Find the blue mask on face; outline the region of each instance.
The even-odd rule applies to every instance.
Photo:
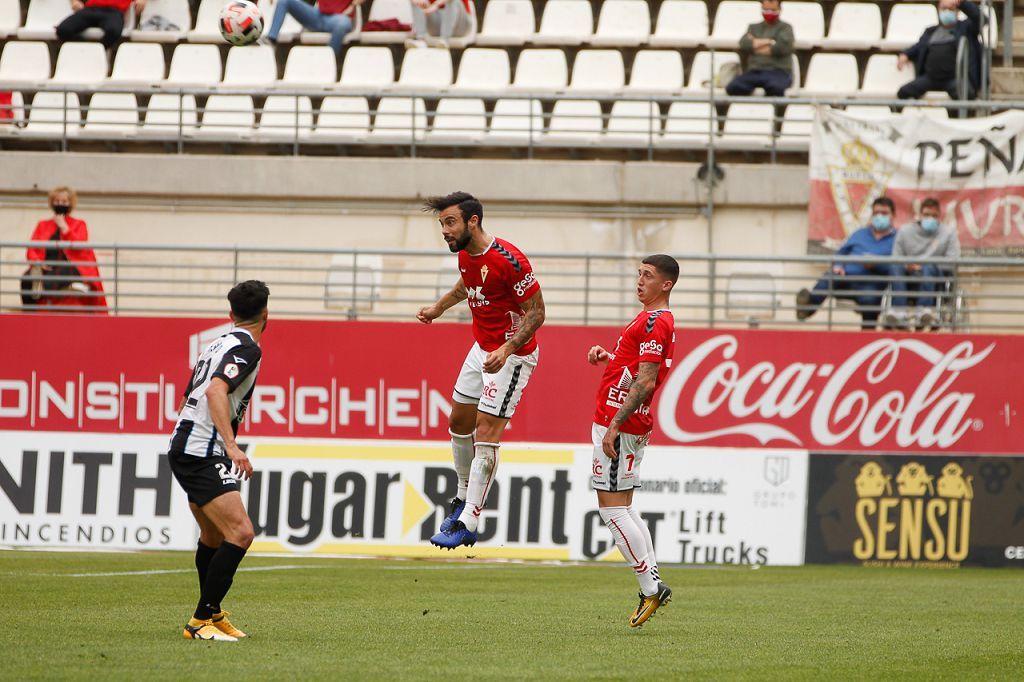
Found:
[[[933,217],[923,217],[920,222],[921,227],[926,233],[931,234],[935,233],[939,226],[939,222],[937,218]]]
[[[939,20],[942,25],[947,27],[956,23],[957,19],[957,13],[953,10],[947,9],[939,10]]]
[[[886,214],[873,214],[871,221],[871,225],[874,230],[881,232],[887,230],[891,227],[891,217]]]

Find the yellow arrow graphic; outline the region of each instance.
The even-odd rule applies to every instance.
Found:
[[[407,479],[404,483],[403,508],[402,535],[403,537],[423,520],[427,514],[433,511],[433,507],[413,485]]]

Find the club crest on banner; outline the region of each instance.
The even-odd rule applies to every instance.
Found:
[[[889,175],[878,170],[879,155],[875,148],[858,139],[842,144],[841,149],[842,165],[828,165],[829,183],[833,200],[845,234],[848,235],[867,223],[870,217],[872,203],[876,198],[885,194]]]

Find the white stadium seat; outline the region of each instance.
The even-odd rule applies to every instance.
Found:
[[[673,102],[670,106],[666,118],[663,139],[666,143],[682,144],[686,146],[706,145],[709,139],[709,129],[717,135],[718,123],[713,119],[715,115],[713,110],[708,102]]]
[[[81,118],[79,97],[73,92],[66,93],[60,92],[37,92],[34,96],[29,110],[27,123],[23,133],[27,135],[37,135],[49,137],[65,135],[70,136],[77,135]]]
[[[794,149],[803,150],[808,148],[811,134],[815,107],[807,104],[790,104],[786,108],[781,127],[779,141],[780,145],[788,149]]]
[[[749,0],[725,0],[719,4],[715,15],[713,31],[705,44],[716,49],[737,49],[740,39],[746,32],[750,24],[762,21],[760,3]]]
[[[909,64],[901,71],[897,68],[898,62],[898,55],[875,54],[870,56],[867,63],[860,95],[887,98],[894,98],[899,88],[914,78],[914,71],[913,66]]]
[[[822,5],[817,2],[790,1],[782,2],[781,19],[792,25],[794,34],[795,46],[800,49],[812,48],[821,44],[825,31],[824,15]]]
[[[610,113],[605,140],[615,142],[624,142],[633,145],[645,146],[649,144],[657,144],[660,138],[661,130],[660,108],[656,103],[640,101],[617,101],[613,105]]]
[[[483,99],[460,99],[444,98],[439,101],[436,110],[432,129],[426,139],[432,142],[459,142],[478,141],[483,138],[486,132],[486,113]]]
[[[395,70],[393,57],[389,48],[385,47],[352,46],[346,50],[339,82],[340,86],[355,89],[386,89],[393,86],[395,79]]]
[[[393,97],[385,97],[380,99],[374,121],[374,127],[370,135],[375,140],[389,140],[399,143],[407,143],[411,141],[414,135],[417,140],[423,139],[426,131],[427,122],[425,101],[421,98]]]
[[[247,95],[223,94],[216,94],[208,96],[204,109],[199,129],[195,132],[197,136],[205,137],[228,138],[233,137],[244,138],[252,137],[256,120],[252,96]]]
[[[0,60],[0,82],[9,83],[42,84],[50,78],[51,72],[50,54],[46,43],[31,41],[9,41],[4,47]]]
[[[346,254],[336,254],[332,256],[325,284],[325,308],[346,310],[352,316],[358,311],[371,311],[375,303],[379,300],[383,281],[383,257],[378,254],[358,254],[354,256]]]
[[[263,138],[291,140],[296,138],[296,128],[298,133],[298,139],[305,139],[312,133],[313,123],[312,105],[309,97],[303,96],[272,95],[267,97],[262,109],[257,136]]]
[[[621,50],[582,50],[577,54],[573,69],[572,79],[569,90],[579,92],[617,92],[623,90],[625,83],[625,71]]]
[[[555,144],[584,144],[598,141],[602,133],[603,125],[601,107],[597,100],[560,100],[555,102],[547,134],[544,138],[549,142]]]
[[[280,83],[286,87],[330,87],[336,82],[337,74],[337,66],[335,53],[329,46],[310,46],[305,45],[293,47],[289,50],[283,78]]]
[[[596,46],[621,47],[634,47],[646,43],[650,37],[651,21],[649,3],[644,0],[605,0],[601,8],[596,32],[590,43]]]
[[[629,84],[626,91],[638,93],[666,93],[679,91],[683,89],[685,81],[683,64],[681,54],[674,50],[642,50],[637,53],[632,66]]]
[[[507,50],[475,47],[464,50],[460,63],[458,75],[455,85],[455,89],[472,90],[500,90],[505,89],[511,84],[511,69]]]
[[[450,86],[453,80],[453,70],[451,52],[445,49],[430,48],[406,50],[402,65],[398,83],[401,86],[420,88],[436,88],[445,89]]]
[[[256,88],[272,86],[277,79],[277,71],[276,52],[274,46],[246,46],[242,47],[234,46],[229,49],[223,79],[223,85],[250,88]]]
[[[181,136],[189,137],[194,135],[197,125],[197,109],[194,95],[181,96],[161,93],[152,96],[147,104],[145,118],[140,132],[142,136],[173,139],[178,137],[180,129]]]
[[[116,54],[112,72],[107,82],[114,84],[155,85],[164,81],[166,67],[163,48],[159,45],[154,43],[143,43],[127,42],[120,46]]]
[[[593,32],[593,12],[590,0],[549,0],[545,6],[539,30],[532,38],[533,43],[541,45],[578,45],[590,40]]]
[[[805,94],[824,94],[836,96],[845,95],[853,95],[858,89],[859,74],[856,58],[850,53],[839,54],[819,53],[811,57],[803,90]]]
[[[707,3],[700,0],[665,0],[661,5],[655,31],[648,41],[652,47],[676,48],[681,47],[693,47],[705,43],[709,34]]]
[[[719,71],[726,64],[740,62],[738,54],[734,52],[717,52],[701,51],[696,54],[691,64],[688,85],[688,89],[695,90],[707,91],[711,82],[719,89],[724,88],[724,84],[717,84]]]
[[[219,14],[225,4],[223,0],[202,0],[196,13],[194,29],[188,31],[186,37],[189,42],[208,43],[223,43],[224,39],[219,30]],[[265,13],[267,8],[261,7],[265,14],[265,30],[269,30],[269,26],[272,16]]]
[[[56,85],[94,85],[102,82],[106,79],[108,70],[106,51],[101,44],[89,42],[70,42],[62,44],[58,56],[54,74],[50,82]]]
[[[185,37],[192,27],[192,19],[188,0],[148,0],[141,14],[138,26],[142,27],[152,17],[160,16],[171,23],[178,26],[180,30],[162,31],[137,29],[132,32],[132,41],[145,42],[177,42]]]
[[[173,54],[166,83],[170,85],[213,85],[221,82],[222,70],[221,58],[219,48],[214,45],[198,45],[184,44],[176,47]]]
[[[476,38],[476,45],[513,46],[521,46],[527,42],[536,30],[536,22],[532,0],[492,0],[486,4],[482,27]]]
[[[518,89],[534,91],[551,90],[560,90],[566,88],[568,81],[568,68],[564,51],[557,49],[529,49],[521,51],[516,67],[513,86]]]
[[[312,134],[313,139],[341,141],[352,141],[364,138],[369,134],[370,124],[369,106],[365,97],[342,97],[332,96],[324,98],[321,104],[316,126]]]
[[[877,46],[882,40],[882,22],[880,9],[877,4],[865,2],[838,2],[834,8],[827,36],[822,42],[823,47],[832,50],[855,49],[867,49]]]
[[[397,19],[401,23],[411,26],[413,22],[411,4],[410,0],[373,0],[370,7],[367,21],[376,21],[390,19]],[[365,44],[382,44],[401,43],[407,38],[412,36],[412,32],[363,32],[352,35],[352,39]]]
[[[748,103],[744,102],[731,104],[725,119],[721,141],[723,145],[732,146],[739,148],[755,148],[770,145],[773,131],[773,105],[765,103]]]
[[[18,40],[56,40],[55,26],[73,12],[69,0],[30,0],[24,26],[17,31]]]
[[[904,49],[912,45],[918,40],[925,29],[938,23],[937,7],[933,4],[908,3],[910,4],[895,4],[889,16],[885,37],[881,42],[882,50],[896,51]]]
[[[544,123],[542,106],[540,100],[510,99],[499,99],[495,104],[491,121],[491,125],[486,140],[493,143],[511,143],[522,144],[531,140],[535,141],[539,140],[543,132]]]
[[[16,34],[21,25],[21,9],[19,0],[0,0],[0,38],[5,38]]]
[[[118,93],[96,93],[91,96],[86,115],[85,124],[81,132],[81,136],[114,137],[123,137],[134,136],[138,131],[139,124],[138,103],[136,96],[132,94]]]
[[[872,119],[887,118],[893,114],[889,107],[881,105],[850,105],[845,108],[845,113],[864,119]]]

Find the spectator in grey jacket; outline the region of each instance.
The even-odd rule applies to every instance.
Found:
[[[892,269],[893,275],[900,278],[892,283],[893,308],[887,312],[883,320],[884,327],[905,328],[912,325],[918,328],[937,328],[939,320],[936,310],[936,291],[942,287],[949,274],[937,265],[929,263],[911,263],[907,264],[895,264]],[[937,198],[929,197],[922,201],[919,220],[902,226],[897,233],[892,255],[896,257],[931,258],[960,258],[960,247],[957,232],[953,226],[942,224],[939,219],[940,204]],[[908,310],[908,299],[914,300],[915,310]],[[908,296],[908,290],[916,293]]]

